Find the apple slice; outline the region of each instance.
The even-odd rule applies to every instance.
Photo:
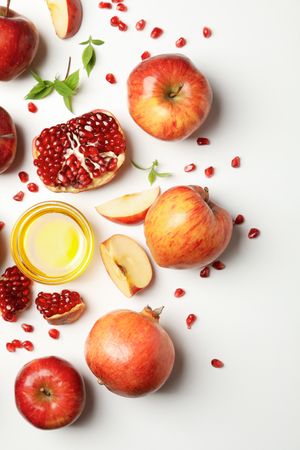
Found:
[[[137,193],[127,194],[104,203],[96,207],[98,213],[110,221],[122,224],[137,224],[144,220],[148,210],[160,193],[160,187],[156,187]]]
[[[75,35],[79,29],[82,21],[82,7],[81,0],[46,0],[47,5],[51,15],[52,20],[56,33],[59,38],[64,39],[69,38]]]
[[[100,246],[100,252],[105,267],[112,280],[125,296],[131,297],[139,291],[149,285],[152,278],[152,267],[145,251],[135,240],[125,235],[117,234],[102,242]]]

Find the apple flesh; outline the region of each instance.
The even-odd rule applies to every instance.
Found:
[[[133,119],[144,131],[157,138],[164,140],[173,140],[184,139],[197,130],[204,121],[209,113],[212,101],[212,93],[209,83],[202,73],[196,68],[188,58],[179,54],[163,54],[148,59],[140,63],[131,73],[128,79],[128,95],[129,111]]]
[[[78,31],[81,25],[82,19],[82,5],[80,0],[46,0],[47,5],[50,12],[55,31],[58,37],[62,39],[70,38],[75,35]]]
[[[226,248],[231,238],[232,232],[232,218],[227,211],[209,200],[208,190],[197,186],[177,186],[165,191],[150,208],[146,216],[144,224],[144,230],[147,244],[154,259],[160,267],[179,268],[202,267],[214,261]]]
[[[0,174],[7,170],[10,166],[14,160],[16,152],[17,144],[17,140],[16,129],[13,121],[11,117],[8,113],[4,108],[0,107]]]
[[[7,8],[0,6],[0,81],[8,81],[17,77],[29,67],[37,51],[39,40],[38,32],[36,28],[30,20],[9,9],[6,16]]]
[[[112,236],[100,245],[100,252],[105,267],[112,280],[115,284],[126,297],[131,297],[139,291],[148,286],[152,278],[152,267],[145,251],[136,241],[125,235],[117,234]]]
[[[142,222],[146,215],[148,210],[160,193],[160,187],[156,187],[154,188],[145,190],[141,192],[124,195],[104,203],[96,207],[97,212],[102,216],[111,221],[122,224],[136,224]]]
[[[15,397],[16,405],[21,415],[37,428],[46,429],[54,429],[63,427],[72,423],[80,416],[84,408],[85,402],[85,387],[82,377],[70,363],[62,359],[52,356],[33,360],[25,365],[21,370],[17,376],[15,384]]]

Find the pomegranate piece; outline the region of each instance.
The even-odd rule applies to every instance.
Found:
[[[100,2],[98,6],[101,9],[110,9],[112,8],[112,4],[107,2]]]
[[[210,273],[210,268],[207,266],[203,268],[200,272],[200,277],[205,278],[209,277]]]
[[[27,106],[29,112],[34,113],[36,113],[38,110],[37,106],[34,104],[35,103],[29,102]]]
[[[31,294],[30,289],[31,281],[24,275],[20,271],[16,266],[8,268],[0,278],[0,315],[2,315],[3,319],[10,322],[15,322],[17,318],[17,314],[27,308],[30,304],[30,298]]]
[[[142,53],[141,58],[143,60],[147,59],[152,55],[147,51],[146,51]]]
[[[70,120],[66,123],[44,129],[41,133],[33,142],[33,150],[34,164],[37,168],[37,173],[47,188],[55,192],[70,192],[75,193],[100,187],[112,180],[125,160],[126,144],[124,134],[116,118],[109,112],[101,110],[96,110]]]
[[[154,27],[152,31],[151,32],[150,37],[154,39],[156,39],[160,37],[163,33],[163,30],[162,29],[158,27]]]
[[[251,228],[248,233],[248,238],[251,239],[258,237],[260,234],[260,230],[256,228]]]
[[[111,0],[113,4],[114,3],[121,3],[125,0]]]
[[[16,195],[13,196],[13,199],[16,201],[22,201],[24,197],[24,195],[25,195],[23,191],[19,191]]]
[[[12,344],[14,343],[8,342],[10,343],[6,343],[6,349],[10,352],[14,352],[16,351],[16,347]]]
[[[114,84],[116,83],[116,79],[114,75],[112,73],[108,73],[105,78],[106,78],[106,79],[110,84]]]
[[[29,183],[27,186],[28,190],[31,192],[38,192],[39,188],[37,184],[33,183]]]
[[[22,342],[22,347],[28,351],[32,351],[34,350],[34,346],[32,342],[28,340]]]
[[[216,269],[217,270],[223,270],[225,268],[225,264],[219,260],[217,260],[212,263],[212,267]]]
[[[210,143],[209,139],[205,137],[198,137],[197,140],[197,144],[200,145],[209,145]]]
[[[77,292],[66,290],[64,290],[60,293],[46,293],[40,292],[37,297],[35,301],[38,310],[48,322],[53,325],[62,325],[62,324],[75,322],[81,316],[85,309],[85,305],[79,294]]]
[[[48,332],[49,336],[53,339],[59,339],[60,335],[60,334],[59,330],[55,329],[50,329]]]
[[[204,172],[205,172],[205,176],[209,178],[213,176],[214,174],[214,167],[210,166],[211,167],[206,168]]]
[[[241,157],[237,156],[233,158],[231,162],[231,166],[234,168],[239,168],[240,166],[240,158]]]
[[[146,21],[143,19],[139,20],[136,24],[135,27],[137,31],[140,31],[144,30],[144,29],[146,25]]]
[[[224,363],[218,359],[212,359],[211,361],[211,365],[215,368],[220,368],[224,367]]]
[[[243,215],[239,214],[238,214],[234,220],[234,224],[238,225],[244,223],[245,220]]]
[[[177,288],[174,293],[174,296],[177,298],[183,297],[185,294],[185,290],[184,290],[181,288]]]
[[[11,342],[12,344],[15,348],[22,348],[22,344],[20,340],[19,339],[15,339]]]
[[[111,26],[116,27],[119,25],[120,21],[120,20],[118,16],[113,16],[110,20],[110,22]]]
[[[203,36],[206,38],[210,38],[212,34],[212,32],[210,28],[206,27],[204,27],[203,30]]]
[[[0,221],[0,231],[4,228],[5,224],[3,221]]]
[[[116,7],[117,10],[124,12],[126,12],[128,9],[126,5],[122,3],[118,3]]]
[[[195,170],[196,169],[196,165],[193,163],[190,164],[185,166],[184,169],[185,172],[191,172]]]
[[[191,329],[191,327],[197,319],[197,316],[194,314],[189,314],[186,320],[186,324],[188,329]]]
[[[180,38],[176,40],[175,44],[177,48],[181,48],[185,46],[186,44],[186,39],[182,37],[180,37]]]
[[[24,183],[28,182],[29,178],[29,176],[27,172],[23,171],[22,171],[18,173],[19,178],[22,183]]]
[[[128,28],[127,24],[126,24],[120,20],[118,24],[118,27],[120,31],[127,31]]]
[[[32,332],[34,331],[34,327],[33,326],[29,324],[23,323],[21,326],[24,331],[27,332]]]

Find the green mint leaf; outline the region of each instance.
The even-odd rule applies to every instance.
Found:
[[[150,183],[151,186],[155,181],[156,179],[156,172],[152,169],[151,169],[148,175],[148,180]]]
[[[140,166],[132,160],[131,159],[131,164],[136,168],[140,170],[145,170],[143,171],[149,170],[153,167],[145,168],[144,168]]]
[[[42,78],[35,72],[33,71],[31,71],[32,76],[37,80],[35,81],[42,82],[43,82]]]
[[[44,83],[45,82],[41,82],[37,84],[31,89],[31,90],[25,97],[26,100],[33,99],[40,99],[45,97],[51,93],[53,89],[53,85],[51,84],[50,86]]]
[[[42,99],[46,97],[52,93],[54,88],[54,87],[53,83],[51,86],[45,87],[43,91],[42,91],[38,94],[37,95],[35,98],[38,99]]]
[[[79,70],[76,71],[68,76],[64,81],[64,82],[68,87],[74,91],[78,87],[79,81]]]
[[[65,105],[68,109],[69,111],[73,112],[72,105],[72,97],[70,97],[64,96],[63,98]]]
[[[96,55],[93,49],[93,54],[91,59],[85,68],[88,75],[89,76],[95,65],[96,61]]]
[[[54,82],[54,87],[57,93],[63,96],[64,97],[72,97],[75,93],[76,92],[72,89],[63,81],[56,79]]]
[[[104,44],[104,41],[96,39],[94,41],[94,39],[91,41],[93,45],[99,46]]]
[[[94,48],[89,44],[84,50],[82,54],[82,61],[85,68],[87,68],[86,67],[92,58],[94,53]]]
[[[88,40],[83,42],[82,42],[78,45],[86,45],[90,43],[90,41]]]
[[[156,176],[161,177],[168,177],[172,176],[172,173],[162,173],[156,172]]]

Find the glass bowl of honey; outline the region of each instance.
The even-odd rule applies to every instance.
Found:
[[[77,209],[68,203],[57,201],[47,201],[35,205],[23,213],[16,223],[11,234],[11,251],[16,264],[21,271],[31,279],[44,284],[62,284],[76,278],[84,272],[92,258],[94,247],[94,237],[92,228],[83,214]]]

